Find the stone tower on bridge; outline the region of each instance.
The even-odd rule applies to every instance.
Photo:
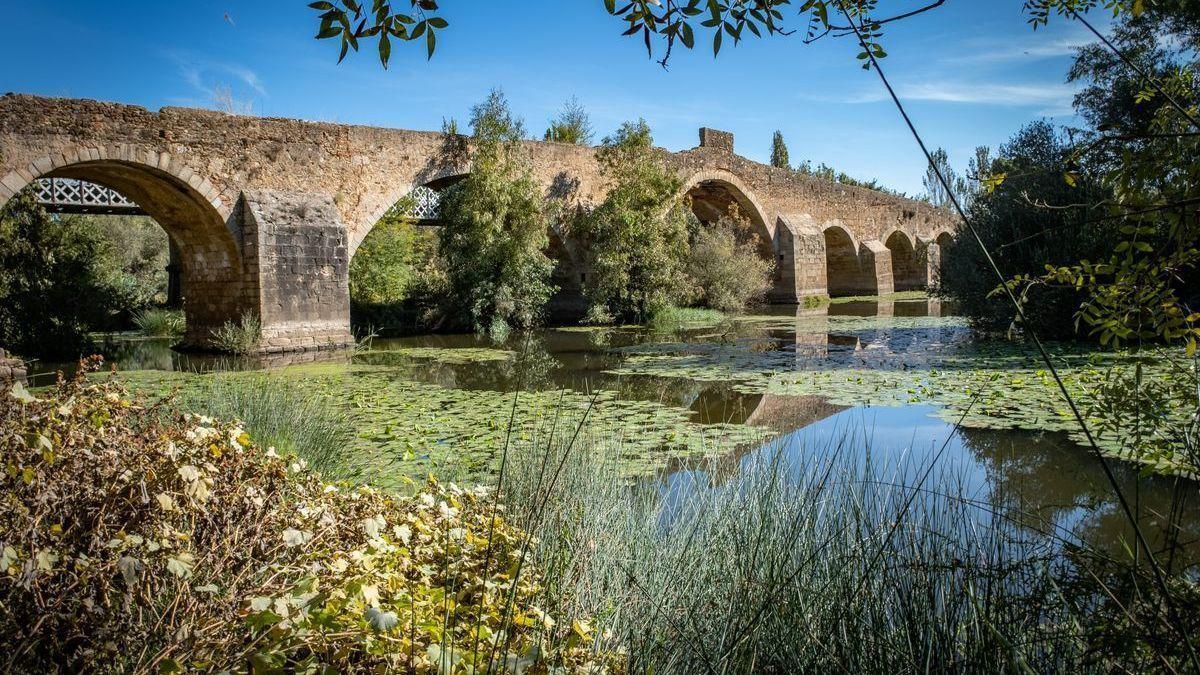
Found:
[[[166,108],[156,112],[129,105],[8,94],[0,98],[0,204],[40,178],[74,178],[112,188],[163,226],[178,252],[188,329],[186,346],[208,347],[214,329],[249,312],[261,321],[265,351],[306,350],[350,344],[348,276],[350,258],[371,228],[392,205],[415,189],[443,187],[471,171],[464,152],[440,133],[240,116],[194,109]],[[791,303],[808,296],[887,293],[925,286],[936,279],[941,249],[953,228],[952,216],[925,203],[766,166],[735,155],[732,134],[702,128],[698,148],[661,156],[680,176],[694,212],[703,221],[715,219],[734,203],[756,228],[777,270],[771,301]],[[567,198],[585,206],[600,202],[607,191],[593,149],[574,145],[527,141],[533,175],[549,197]],[[567,286],[578,281],[584,265],[567,232],[552,231]]]

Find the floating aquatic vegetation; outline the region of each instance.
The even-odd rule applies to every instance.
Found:
[[[733,382],[736,392],[820,397],[835,405],[868,406],[936,405],[938,418],[976,428],[1063,432],[1078,443],[1087,441],[1055,382],[1031,346],[1003,341],[973,341],[961,320],[918,317],[821,317],[829,322],[830,332],[795,335],[774,340],[775,349],[764,349],[762,339],[744,338],[723,342],[679,342],[639,345],[619,349],[629,357],[609,373],[616,375],[643,375],[713,382]],[[1050,345],[1055,364],[1069,392],[1085,411],[1094,403],[1096,390],[1109,375],[1133,370],[1136,358],[1128,354],[1095,352],[1075,343]],[[1114,456],[1149,463],[1154,470],[1169,473],[1182,470],[1183,463],[1169,451],[1153,457],[1132,456],[1128,434],[1111,430],[1096,435],[1101,449]],[[1195,409],[1195,400],[1183,398],[1169,402],[1163,415],[1172,423],[1185,424]],[[1145,379],[1168,380],[1173,366],[1163,359],[1141,358]],[[758,325],[774,325],[775,318],[751,317]],[[1101,418],[1088,419],[1092,429],[1100,429]]]
[[[438,361],[436,362],[456,365],[510,360],[515,356],[515,352],[499,349],[466,347],[456,348],[410,347],[369,351],[371,355],[393,354],[409,358]]]
[[[444,479],[480,478],[494,469],[506,441],[539,447],[568,440],[587,414],[580,439],[581,447],[609,444],[620,449],[631,475],[650,473],[677,458],[727,454],[741,445],[762,442],[768,433],[761,429],[733,424],[700,424],[693,421],[693,411],[649,401],[620,400],[613,391],[586,393],[569,390],[519,393],[514,406],[514,394],[495,391],[457,389],[403,379],[390,367],[329,365],[285,368],[271,374],[299,384],[343,411],[357,435],[344,460],[353,464],[352,472],[374,484],[396,488],[408,477],[435,474]],[[202,378],[263,376],[249,373],[221,373],[206,375],[140,372],[122,375],[133,387],[166,393],[176,389],[203,386]]]

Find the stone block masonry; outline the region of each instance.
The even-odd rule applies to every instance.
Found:
[[[4,350],[0,348],[0,384],[5,388],[4,391],[0,391],[0,395],[7,396],[7,387],[14,382],[24,382],[27,376],[27,370],[25,364],[22,360],[11,356]]]
[[[154,112],[132,105],[10,94],[0,97],[0,204],[40,177],[78,178],[111,187],[136,203],[165,228],[177,249],[188,324],[187,345],[202,348],[211,343],[212,330],[249,312],[262,321],[265,350],[290,352],[349,344],[348,267],[356,248],[385,211],[416,186],[440,187],[471,171],[462,141],[450,142],[440,133],[231,115],[205,110],[167,108]],[[897,279],[910,286],[926,284],[936,279],[937,245],[956,227],[952,215],[925,203],[835,183],[754,162],[735,154],[733,134],[705,127],[697,149],[660,155],[679,176],[699,218],[709,220],[734,205],[752,222],[777,269],[772,301],[791,302],[837,289],[893,288]],[[529,141],[523,143],[532,175],[549,197],[586,209],[601,202],[609,188],[592,147]],[[563,278],[578,278],[587,262],[577,242],[565,240],[559,248],[575,252],[560,262],[573,271]],[[831,229],[839,230],[839,251],[826,249]],[[910,243],[902,250],[888,247],[885,240]]]

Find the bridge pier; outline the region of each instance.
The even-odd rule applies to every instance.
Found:
[[[260,319],[262,332],[261,353],[343,348],[354,344],[350,323],[348,271],[349,267],[348,232],[331,197],[270,190],[259,190],[243,194],[242,212],[245,270],[249,292],[247,298]]]

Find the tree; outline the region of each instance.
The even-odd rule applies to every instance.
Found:
[[[351,261],[349,275],[351,301],[356,304],[383,305],[395,305],[410,298],[427,268],[436,243],[429,240],[430,235],[420,231],[411,216],[412,200],[406,197],[390,209],[372,229],[360,245]]]
[[[773,136],[770,163],[774,167],[779,168],[790,169],[790,164],[788,150],[781,131],[776,130]]]
[[[88,220],[70,217],[54,217],[42,209],[31,192],[27,190],[10,199],[0,215],[0,343],[24,355],[72,358],[82,356],[91,343],[89,333],[107,325],[115,308],[120,306],[122,294],[114,284],[111,250],[102,235]]]
[[[586,291],[591,307],[588,316],[597,321],[612,319],[641,321],[685,297],[687,286],[684,269],[688,245],[686,214],[674,201],[682,183],[662,162],[653,146],[651,131],[644,120],[624,123],[614,135],[605,138],[597,154],[605,178],[613,185],[603,203],[579,220],[575,229],[588,254],[589,269]]]
[[[962,180],[950,165],[948,155],[944,149],[939,148],[932,153],[933,164],[927,168],[926,173],[922,180],[926,199],[935,206],[948,208],[951,204],[951,193],[945,189],[938,176],[939,171],[949,185],[960,188],[964,185]]]
[[[982,190],[970,205],[968,216],[985,244],[1005,273],[1023,277],[1042,274],[1048,265],[1056,267],[1104,254],[1116,230],[1102,221],[1087,225],[1099,215],[1099,210],[1081,211],[1045,208],[1044,204],[1061,204],[1084,197],[1092,203],[1100,201],[1106,193],[1095,181],[1085,181],[1073,188],[1061,179],[1072,160],[1073,148],[1049,123],[1039,122],[1025,126],[1000,148],[999,157],[991,162],[997,172],[1005,173],[1009,177],[989,191]],[[981,250],[973,245],[958,246],[945,258],[939,291],[955,301],[960,311],[982,329],[997,331],[1010,327],[1014,309],[1006,297],[996,294],[996,278],[979,272],[988,266]],[[1027,318],[1042,336],[1070,339],[1075,333],[1073,316],[1084,297],[1073,288],[1029,288]]]
[[[525,134],[523,123],[513,115],[502,92],[493,89],[486,100],[472,109],[472,170],[468,177],[443,192],[441,204],[442,227],[439,234],[439,250],[445,267],[452,304],[470,319],[476,331],[501,339],[512,328],[529,328],[537,323],[553,289],[549,281],[554,264],[544,253],[548,246],[548,229],[540,191],[531,177],[520,143]]]
[[[1117,2],[1118,20],[1108,40],[1082,49],[1070,73],[1071,80],[1086,84],[1075,100],[1079,112],[1094,128],[1081,132],[1079,145],[1059,180],[1073,187],[1089,177],[1110,189],[1103,202],[1090,201],[1087,195],[1073,194],[1053,206],[1070,210],[1104,208],[1104,220],[1120,226],[1105,255],[1077,258],[1076,264],[1066,265],[1039,276],[1013,279],[1009,287],[1022,290],[1032,286],[1065,286],[1082,288],[1087,296],[1076,317],[1105,344],[1138,344],[1163,341],[1185,345],[1190,356],[1200,343],[1200,315],[1193,310],[1200,300],[1197,290],[1200,229],[1192,205],[1200,201],[1200,152],[1199,83],[1200,10],[1195,3],[1178,0],[1155,2]],[[1095,0],[1082,1],[1064,9],[1060,0],[1031,0],[1034,22],[1045,23],[1055,11],[1082,22],[1081,12],[1096,5]]]
[[[544,135],[545,141],[582,145],[590,145],[594,136],[594,131],[590,122],[590,117],[577,98],[573,97],[565,103],[564,107],[556,117],[550,121],[549,126]]]

